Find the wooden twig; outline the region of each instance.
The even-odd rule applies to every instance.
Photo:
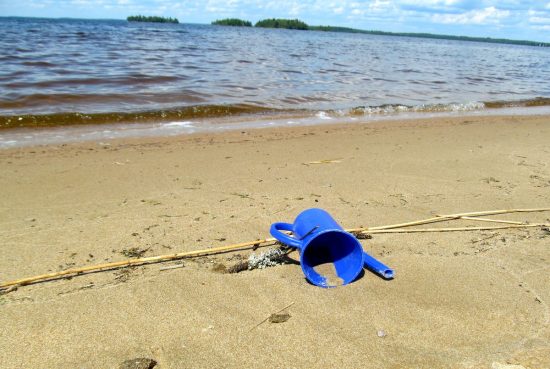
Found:
[[[184,267],[184,266],[183,262],[182,264],[177,264],[169,266],[159,268],[159,271],[163,271],[175,269]]]
[[[502,220],[498,219],[482,218],[463,216],[458,219],[460,219],[469,220],[487,222],[501,223],[510,224],[523,225],[528,224],[528,223],[516,221]]]
[[[532,208],[530,209],[518,209],[500,210],[484,211],[476,212],[462,213],[447,215],[442,215],[442,217],[456,217],[469,216],[473,217],[482,216],[502,214],[509,213],[533,212],[550,211],[550,208]]]
[[[155,263],[187,258],[207,255],[249,248],[255,246],[259,246],[272,243],[276,241],[273,237],[266,239],[247,242],[214,248],[172,254],[134,259],[89,266],[76,268],[72,268],[65,270],[11,281],[0,284],[1,289],[16,285],[21,286],[41,281],[56,279],[62,277],[87,273],[114,269],[131,266]]]
[[[543,224],[526,224],[522,225],[510,225],[504,226],[482,227],[467,227],[445,228],[434,228],[412,229],[393,229],[369,230],[359,231],[359,233],[370,234],[379,234],[402,233],[416,233],[439,232],[471,231],[490,230],[495,230],[516,228],[546,227],[549,225]]]
[[[342,159],[340,158],[338,159],[327,159],[316,161],[312,161],[304,163],[303,163],[304,165],[319,164],[325,164],[336,163],[340,163]]]
[[[408,222],[389,225],[383,226],[372,227],[368,227],[352,228],[345,231],[352,232],[361,232],[369,230],[369,231],[380,230],[399,228],[409,227],[418,225],[422,225],[426,224],[451,220],[451,218],[446,218],[438,216],[436,217],[430,218],[417,221]]]
[[[498,210],[474,212],[443,215],[439,215],[435,217],[410,222],[387,225],[383,226],[355,228],[348,230],[350,232],[361,232],[365,230],[381,230],[398,228],[402,228],[433,223],[454,220],[463,217],[479,217],[489,215],[523,212],[535,212],[550,211],[550,208],[536,208],[534,209],[520,209]]]

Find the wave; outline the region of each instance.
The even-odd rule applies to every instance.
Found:
[[[484,109],[487,106],[482,102],[469,102],[471,103],[457,104],[424,104],[412,106],[397,104],[387,104],[379,106],[361,106],[350,109],[347,111],[337,111],[341,114],[354,116],[369,115],[383,115],[414,112],[417,113],[452,112],[462,112],[480,110]]]
[[[202,119],[209,118],[267,114],[269,113],[274,114],[281,111],[276,109],[260,107],[254,105],[242,104],[234,105],[201,105],[185,107],[177,109],[152,111],[134,112],[116,112],[84,114],[86,113],[73,112],[59,113],[40,115],[29,114],[25,115],[8,115],[0,116],[0,129],[19,128],[34,128],[64,126],[81,125],[92,125],[126,123],[143,123],[185,121],[191,119]]]
[[[498,109],[498,108],[521,107],[527,107],[546,106],[550,105],[550,98],[546,97],[538,97],[533,99],[527,99],[512,101],[500,101],[486,102],[484,103],[486,108]]]
[[[78,112],[57,113],[40,115],[31,114],[23,115],[0,115],[0,129],[27,128],[35,128],[67,126],[113,124],[166,123],[174,125],[188,124],[188,121],[230,117],[237,118],[251,116],[256,118],[260,117],[290,116],[303,117],[312,116],[324,120],[348,117],[356,118],[363,117],[390,116],[411,113],[451,113],[470,112],[508,108],[550,106],[550,98],[542,97],[532,99],[505,101],[471,102],[465,103],[405,105],[401,104],[386,104],[378,106],[358,106],[353,108],[328,110],[282,109],[246,104],[222,105],[197,105],[184,107],[176,109],[133,112],[116,112],[87,114]]]
[[[527,107],[550,106],[550,98],[541,97],[531,99],[500,101],[472,102],[464,103],[436,104],[422,104],[413,106],[398,104],[386,104],[378,106],[360,106],[349,109],[331,111],[336,115],[352,116],[375,115],[392,115],[402,113],[428,113],[465,112],[480,111],[486,109],[519,108]]]

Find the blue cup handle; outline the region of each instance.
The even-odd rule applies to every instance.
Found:
[[[301,249],[303,245],[301,241],[286,234],[280,231],[292,231],[293,225],[288,223],[278,222],[271,225],[270,230],[271,235],[279,241],[289,246]]]

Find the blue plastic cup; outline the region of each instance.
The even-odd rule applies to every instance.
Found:
[[[297,248],[300,253],[301,266],[305,276],[312,284],[322,287],[333,287],[347,284],[354,281],[359,275],[364,267],[386,279],[391,279],[394,275],[393,270],[363,251],[362,246],[355,236],[345,231],[325,210],[314,208],[303,211],[297,216],[293,224],[278,222],[271,225],[270,234],[279,241],[289,246]],[[320,265],[333,264],[338,281],[327,280],[326,275],[319,273]],[[291,231],[292,235],[287,234],[280,231]]]
[[[361,244],[354,236],[347,232],[324,210],[312,208],[304,211],[297,216],[293,224],[280,222],[272,224],[270,231],[271,235],[284,244],[299,249],[301,265],[305,277],[313,284],[322,287],[333,287],[339,284],[344,285],[349,283],[356,279],[363,269],[363,252]],[[327,278],[315,270],[320,266],[329,263],[334,264],[335,272],[341,283],[334,284],[334,281],[327,281]],[[293,232],[291,236],[280,231],[288,231]]]

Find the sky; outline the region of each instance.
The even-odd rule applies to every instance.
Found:
[[[214,20],[231,17],[241,18],[253,22],[266,18],[297,18],[311,25],[328,25],[394,32],[423,32],[443,34],[532,40],[550,42],[550,0],[534,0],[530,1],[514,0],[365,0],[340,1],[326,0],[224,0],[191,1],[163,0],[26,0],[22,1],[0,0],[0,16],[13,16],[92,18],[124,19],[129,15],[156,15],[179,18],[180,23],[209,23]]]

